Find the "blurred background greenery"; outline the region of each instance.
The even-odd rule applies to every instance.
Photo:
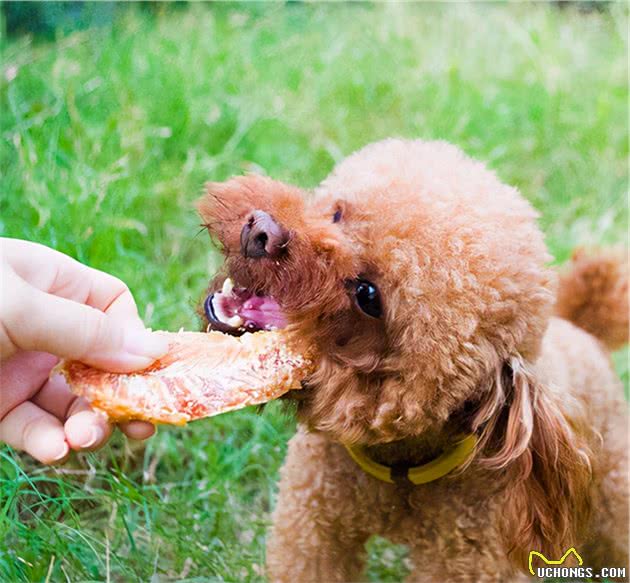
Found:
[[[43,242],[128,282],[147,325],[159,329],[197,328],[194,308],[220,259],[201,230],[192,205],[204,182],[254,170],[307,187],[315,186],[341,158],[366,143],[392,135],[450,140],[487,163],[506,181],[519,187],[541,212],[541,223],[557,262],[564,261],[576,245],[613,244],[627,239],[628,81],[626,3],[556,6],[548,4],[146,4],[3,4],[0,95],[0,234]],[[258,415],[253,409],[195,423],[183,429],[164,429],[142,450],[117,440],[98,454],[81,456],[62,469],[43,469],[8,448],[0,448],[0,581],[150,580],[263,580],[264,538],[278,473],[294,423],[275,403]],[[370,543],[369,580],[401,580],[408,568],[405,551],[378,538]],[[627,381],[626,352],[615,355],[619,371]]]

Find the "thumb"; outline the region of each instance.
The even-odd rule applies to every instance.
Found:
[[[145,368],[168,351],[168,342],[164,336],[146,330],[139,318],[123,321],[89,306],[43,292],[25,284],[20,291],[19,297],[7,311],[3,321],[7,333],[16,349],[41,351],[48,352],[60,357],[78,360],[105,370],[120,372],[128,372]]]

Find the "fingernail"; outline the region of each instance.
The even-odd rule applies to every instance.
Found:
[[[125,332],[124,345],[124,349],[128,352],[135,355],[153,359],[154,360],[164,355],[168,350],[169,343],[167,339],[159,334],[150,332],[144,329],[129,328]]]
[[[61,460],[67,456],[69,452],[69,446],[64,440],[63,446],[59,454],[52,459],[52,463],[56,462]]]
[[[79,446],[83,449],[86,449],[92,447],[103,439],[104,435],[103,429],[98,426],[92,426],[90,429],[90,437],[87,442]]]

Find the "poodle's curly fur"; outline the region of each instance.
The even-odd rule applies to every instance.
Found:
[[[374,533],[408,546],[415,569],[411,581],[509,581],[524,577],[531,549],[555,559],[575,545],[589,567],[628,566],[627,407],[607,351],[628,341],[627,273],[625,255],[592,257],[580,252],[558,282],[532,208],[516,189],[502,184],[493,173],[448,143],[390,139],[368,146],[344,160],[312,194],[263,177],[247,176],[209,185],[198,207],[204,222],[225,248],[227,272],[241,285],[275,297],[286,314],[293,337],[319,354],[316,370],[303,390],[292,392],[300,422],[281,473],[280,492],[267,549],[268,571],[271,581],[302,582],[353,581],[360,577],[366,540]],[[459,435],[474,432],[479,436],[479,447],[466,466],[434,482],[419,486],[387,484],[367,475],[349,456],[342,443],[361,444],[379,463],[416,465],[432,459]],[[266,211],[291,234],[285,255],[277,259],[247,259],[240,254],[239,235],[248,214],[257,209]],[[384,313],[380,319],[367,316],[356,307],[347,282],[365,277],[379,287]]]

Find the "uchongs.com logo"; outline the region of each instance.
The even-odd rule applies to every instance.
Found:
[[[541,578],[571,578],[573,579],[626,578],[626,567],[604,567],[598,572],[594,572],[593,568],[583,566],[584,561],[575,548],[571,547],[563,555],[560,559],[556,560],[548,559],[541,553],[537,551],[530,551],[529,556],[529,570],[532,575]],[[570,556],[574,556],[577,562],[577,566],[564,566],[564,564]],[[540,558],[543,564],[539,565],[534,570],[534,557]]]

